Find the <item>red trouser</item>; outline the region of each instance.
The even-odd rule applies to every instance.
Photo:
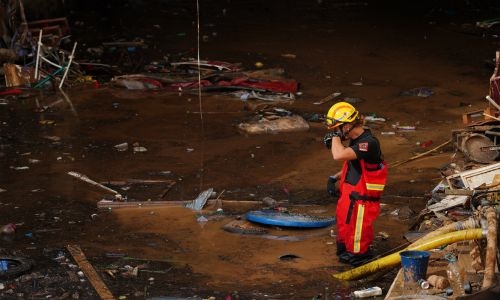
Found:
[[[345,178],[347,171],[347,163],[344,163],[341,180],[340,187],[341,194],[336,207],[337,227],[337,242],[344,244],[348,252],[354,254],[362,254],[368,251],[374,237],[373,230],[373,224],[380,212],[380,198],[387,176],[387,167],[385,163],[381,163],[383,167],[377,170],[368,169],[365,163],[361,160],[361,164],[363,171],[363,175],[355,186],[345,182]]]
[[[380,201],[351,200],[353,194],[360,194],[356,191],[355,186],[345,183],[344,184],[336,209],[337,227],[337,241],[345,244],[347,252],[354,254],[362,254],[369,250],[369,247],[372,242],[374,237],[373,228],[373,223],[380,213]]]

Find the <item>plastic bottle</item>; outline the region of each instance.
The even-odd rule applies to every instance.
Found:
[[[450,253],[446,254],[444,259],[448,260],[447,275],[451,285],[452,285],[456,284],[458,289],[459,294],[463,293],[463,288],[462,271],[458,264],[457,258],[454,254]]]
[[[371,287],[363,290],[355,291],[354,292],[354,296],[357,298],[362,298],[378,296],[382,295],[382,290],[380,287],[376,286],[375,287]]]

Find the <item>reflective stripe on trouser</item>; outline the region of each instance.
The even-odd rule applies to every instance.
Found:
[[[374,237],[373,228],[373,224],[380,212],[380,203],[377,201],[369,201],[355,200],[352,212],[349,220],[347,221],[345,233],[345,244],[348,252],[356,254],[362,254],[369,250],[370,245],[372,242]]]

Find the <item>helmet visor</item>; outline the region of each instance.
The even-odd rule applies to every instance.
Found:
[[[324,123],[327,127],[329,129],[333,129],[337,128],[343,124],[345,122],[340,122],[334,119],[327,116],[325,116],[325,120]]]

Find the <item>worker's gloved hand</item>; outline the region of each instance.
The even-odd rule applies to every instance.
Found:
[[[338,177],[336,176],[329,176],[327,183],[327,193],[331,196],[335,197],[339,197],[339,192],[337,188],[336,187],[336,182],[338,181]]]
[[[327,149],[331,149],[332,145],[332,138],[338,136],[337,132],[333,131],[329,131],[331,132],[326,133],[324,137],[323,142],[325,146]]]

